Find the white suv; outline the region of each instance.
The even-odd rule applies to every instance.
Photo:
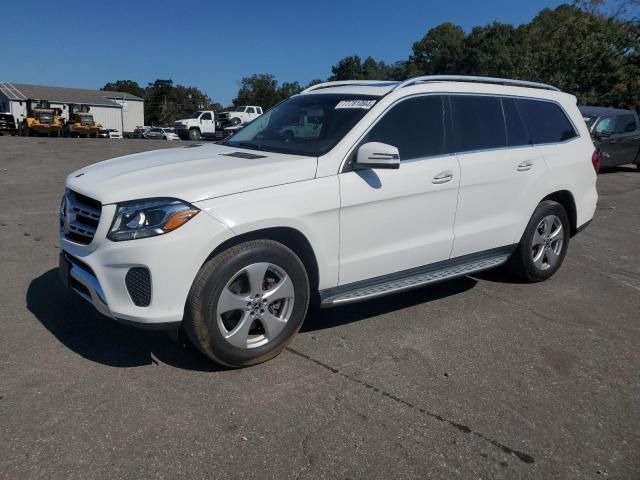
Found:
[[[248,366],[274,357],[287,345],[302,325],[312,298],[326,307],[373,298],[505,264],[527,281],[544,281],[558,270],[567,252],[570,237],[587,225],[596,209],[597,156],[574,97],[547,85],[501,79],[441,76],[416,78],[401,83],[365,81],[335,82],[316,85],[277,106],[220,145],[201,145],[135,154],[84,168],[69,175],[60,212],[62,280],[108,317],[145,327],[183,326],[193,343],[209,358],[230,366]],[[311,114],[315,128],[299,128]]]

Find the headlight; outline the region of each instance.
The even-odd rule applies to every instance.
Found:
[[[180,200],[168,198],[157,198],[126,202],[117,205],[116,213],[107,238],[113,241],[122,241],[150,237],[164,234],[172,231],[180,227],[200,212],[198,208]]]

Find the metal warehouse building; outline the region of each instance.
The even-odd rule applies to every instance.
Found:
[[[13,114],[17,124],[22,122],[27,113],[26,100],[48,100],[52,108],[60,108],[65,122],[69,117],[69,105],[74,104],[78,105],[85,104],[89,106],[94,119],[106,128],[118,129],[122,132],[132,132],[138,126],[144,125],[144,99],[128,93],[108,91],[34,85],[4,82],[0,82],[0,112],[7,112]]]

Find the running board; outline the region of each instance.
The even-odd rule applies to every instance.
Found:
[[[376,278],[320,291],[321,303],[322,307],[336,306],[391,294],[423,286],[429,284],[470,274],[493,268],[505,263],[510,256],[515,245],[477,254],[467,255],[438,263]]]

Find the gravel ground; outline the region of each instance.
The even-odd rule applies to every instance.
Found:
[[[559,273],[547,282],[531,285],[513,283],[497,272],[459,279],[386,298],[314,313],[285,353],[266,364],[242,370],[227,370],[210,363],[194,350],[172,342],[164,333],[132,329],[100,316],[80,300],[62,290],[57,277],[57,210],[66,173],[89,163],[127,153],[185,145],[161,141],[0,137],[0,246],[2,287],[0,293],[0,479],[222,478],[332,479],[381,478],[441,478],[640,479],[640,173],[631,167],[603,173],[599,179],[600,202],[593,225],[572,240],[567,259]]]

